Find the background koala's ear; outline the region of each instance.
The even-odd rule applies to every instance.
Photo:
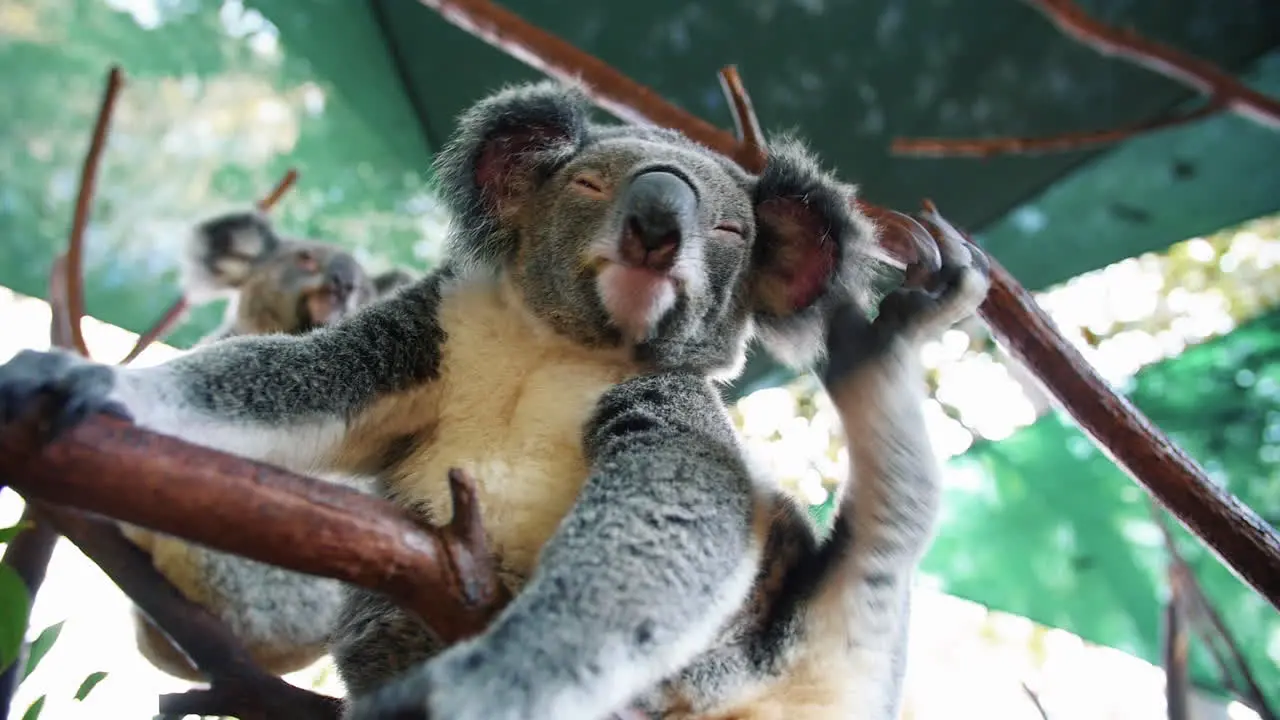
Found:
[[[182,268],[182,283],[184,292],[193,297],[223,294],[240,286],[248,277],[256,265],[279,250],[282,242],[265,216],[255,212],[235,212],[214,217],[196,225],[188,241]]]
[[[377,275],[372,278],[372,283],[374,287],[375,296],[379,298],[402,287],[412,282],[416,279],[414,275],[406,271],[399,269],[393,269]]]
[[[872,254],[875,247],[875,228],[871,221],[850,206],[855,189],[821,170],[816,160],[799,141],[786,137],[771,142],[768,163],[756,184],[754,202],[758,237],[753,248],[753,266],[750,293],[758,335],[772,355],[793,366],[805,366],[825,350],[825,317],[833,303],[848,298],[865,305],[877,269]]]
[[[514,249],[514,237],[504,222],[518,212],[540,180],[580,150],[587,132],[587,101],[580,89],[551,81],[506,88],[477,103],[459,118],[458,130],[436,159],[436,173],[456,219],[453,250],[485,264],[499,261]]]

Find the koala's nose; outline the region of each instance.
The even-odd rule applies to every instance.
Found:
[[[671,172],[656,170],[639,174],[631,181],[622,198],[624,221],[620,250],[624,261],[632,265],[664,272],[673,265],[684,235],[695,221],[698,199],[694,190],[686,180]]]
[[[359,269],[354,258],[344,254],[338,254],[333,257],[327,265],[325,272],[325,281],[329,288],[339,297],[345,299],[353,292],[357,282]]]

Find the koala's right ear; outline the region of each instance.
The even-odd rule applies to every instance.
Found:
[[[552,81],[509,87],[484,99],[462,114],[455,135],[436,159],[436,173],[455,218],[451,254],[490,267],[512,256],[517,242],[510,222],[522,209],[539,183],[579,152],[587,137],[588,100],[579,88]]]
[[[414,275],[401,269],[393,269],[373,276],[372,280],[375,296],[380,298],[412,282],[416,279]]]
[[[194,298],[223,294],[238,288],[249,276],[257,264],[277,251],[282,243],[269,222],[263,215],[253,212],[237,212],[222,215],[206,220],[196,225],[187,243],[182,271],[182,284],[185,293]]]

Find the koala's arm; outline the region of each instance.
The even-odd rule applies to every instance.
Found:
[[[481,637],[457,646],[381,690],[354,703],[349,718],[418,717],[457,720],[596,719],[616,711],[702,651],[744,599],[758,564],[759,548],[752,484],[729,420],[711,385],[699,378],[661,375],[627,381],[604,395],[586,434],[593,469],[576,505],[542,551],[537,569],[526,587]]]
[[[814,610],[840,615],[848,633],[851,647],[872,660],[871,671],[849,679],[863,689],[853,694],[865,705],[857,717],[896,718],[905,660],[911,582],[919,561],[932,539],[941,499],[941,472],[922,413],[927,395],[924,370],[919,360],[919,343],[975,312],[990,286],[985,259],[957,242],[942,244],[941,288],[934,294],[906,288],[887,295],[874,322],[852,303],[839,307],[830,321],[828,344],[829,361],[823,379],[842,420],[849,450],[852,487],[845,490],[829,545],[842,551]]]
[[[161,365],[140,368],[99,365],[62,352],[22,352],[0,370],[0,421],[16,417],[35,392],[51,391],[63,399],[57,425],[71,425],[94,411],[111,411],[131,417],[138,425],[209,447],[307,470],[335,449],[346,434],[348,423],[379,397],[431,380],[437,370],[442,334],[435,319],[444,275],[442,271],[418,282],[380,304],[371,305],[337,325],[299,336],[275,335],[237,337],[203,346]]]

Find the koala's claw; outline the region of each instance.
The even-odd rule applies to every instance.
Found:
[[[132,416],[122,404],[108,399],[114,385],[114,373],[110,367],[94,364],[64,352],[40,352],[24,350],[0,368],[0,425],[19,421],[43,396],[53,400],[48,414],[43,417],[40,429],[41,440],[47,442],[94,414],[104,413],[132,422]]]

